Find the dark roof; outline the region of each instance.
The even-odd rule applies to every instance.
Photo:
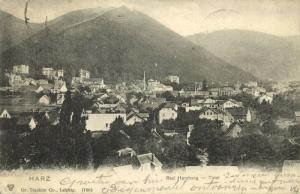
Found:
[[[133,111],[131,112],[127,115],[127,120],[128,120],[134,116],[136,116],[144,120],[149,118],[149,113],[138,113]]]
[[[214,108],[205,107],[203,108],[198,112],[201,114],[207,111],[208,110],[210,110],[218,114],[226,114],[223,110]]]
[[[242,127],[243,131],[242,129],[242,135],[262,135],[261,128],[261,127],[256,126],[258,125],[254,125],[247,123],[240,123],[238,124]]]
[[[242,127],[237,123],[232,123],[225,132],[225,135],[229,135],[236,127],[240,127],[242,130]]]
[[[170,108],[175,110],[175,108],[177,104],[173,102],[166,102],[160,105],[160,109],[165,108]]]
[[[248,109],[243,107],[237,107],[233,108],[226,108],[226,111],[233,116],[246,116],[248,111]]]
[[[21,116],[18,118],[17,125],[28,125],[30,121],[33,117],[31,116]]]

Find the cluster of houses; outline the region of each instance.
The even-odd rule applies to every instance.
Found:
[[[111,124],[117,119],[122,119],[127,126],[150,121],[155,122],[159,125],[163,126],[166,121],[175,121],[179,116],[181,111],[187,113],[192,112],[196,113],[199,119],[205,119],[213,121],[220,121],[223,125],[224,134],[234,138],[242,136],[243,128],[255,120],[255,111],[243,105],[243,103],[233,99],[235,95],[243,93],[249,94],[260,103],[266,102],[272,104],[274,95],[287,86],[275,85],[272,92],[268,91],[256,82],[249,82],[244,84],[236,83],[232,87],[227,84],[203,90],[203,83],[199,82],[195,83],[195,90],[190,91],[185,88],[179,91],[174,91],[172,86],[167,83],[174,83],[179,84],[179,76],[174,75],[170,75],[165,78],[166,83],[151,79],[146,80],[145,75],[143,80],[138,80],[128,83],[121,83],[114,85],[105,85],[103,78],[91,78],[89,70],[80,69],[77,76],[72,78],[71,88],[67,87],[67,83],[63,80],[64,74],[63,69],[54,70],[54,68],[44,67],[41,73],[46,79],[34,79],[29,77],[29,66],[25,65],[13,66],[13,72],[6,74],[13,89],[26,93],[27,99],[29,94],[29,100],[34,108],[28,109],[21,112],[17,112],[12,109],[0,107],[0,120],[13,120],[18,127],[33,130],[36,128],[39,122],[46,122],[50,125],[55,126],[59,124],[60,108],[65,98],[65,94],[69,89],[71,92],[80,91],[91,104],[83,110],[82,117],[86,118],[86,129],[92,132],[93,137],[107,133],[111,128]],[[144,169],[161,168],[162,164],[153,153],[149,153],[138,155],[130,148],[123,148],[118,151],[116,157],[120,160],[126,160],[127,165],[120,165],[117,170],[121,170],[124,168],[135,168]],[[160,95],[165,92],[169,92],[174,96],[187,97],[191,99],[188,102],[176,101],[169,101]],[[175,129],[163,129],[166,136],[172,136],[180,133]],[[191,132],[194,130],[193,126],[188,126],[189,131],[185,134],[188,145]],[[296,111],[295,115],[296,121],[300,122],[300,113]],[[160,136],[154,128],[153,133]],[[20,134],[26,135],[28,131]],[[124,136],[128,135],[124,132]]]
[[[115,87],[109,85],[105,85],[103,78],[91,78],[89,70],[80,69],[77,77],[72,78],[71,91],[77,90],[79,87],[83,88],[85,97],[92,101],[92,106],[85,109],[84,114],[87,118],[86,125],[87,130],[95,132],[106,132],[110,130],[110,124],[117,118],[122,118],[127,125],[132,125],[138,122],[146,122],[152,114],[160,125],[165,121],[170,120],[176,120],[180,108],[186,112],[197,111],[200,119],[217,120],[223,122],[224,127],[228,128],[233,124],[253,121],[255,111],[243,106],[242,103],[230,98],[241,93],[245,93],[250,95],[257,99],[259,103],[266,102],[272,104],[274,93],[267,90],[254,81],[243,84],[238,82],[231,87],[227,84],[220,87],[212,87],[204,91],[202,90],[203,83],[198,81],[195,91],[185,91],[185,87],[180,91],[173,91],[173,87],[156,80],[150,79],[146,81],[145,74],[143,80],[137,80],[131,83],[126,83],[116,84]],[[29,66],[25,65],[13,66],[13,73],[6,75],[10,77],[11,85],[19,84],[19,90],[28,90],[36,94],[39,97],[35,103],[44,108],[47,107],[55,109],[63,103],[65,94],[67,91],[67,84],[63,79],[64,73],[63,69],[56,70],[49,67],[42,67],[42,74],[48,79],[35,80],[24,75],[29,74]],[[164,98],[157,96],[163,92],[169,92],[175,96],[192,97],[191,101],[187,103],[177,102],[169,102]],[[175,83],[179,84],[179,76],[175,75],[168,75],[165,80],[170,83]],[[131,92],[143,93],[144,97],[138,97],[134,95],[128,96],[126,95]],[[215,100],[222,96],[227,100]],[[52,80],[50,84],[48,80]]]

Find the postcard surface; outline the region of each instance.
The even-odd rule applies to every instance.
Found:
[[[300,1],[295,0],[0,0],[0,194],[30,193],[159,193],[181,194],[188,193],[257,193],[300,194],[300,10]]]

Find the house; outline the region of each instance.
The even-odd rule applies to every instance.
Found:
[[[168,102],[164,104],[163,104],[159,111],[159,116],[158,114],[159,120],[160,125],[164,120],[169,120],[173,119],[174,121],[177,117],[178,105],[174,103]]]
[[[225,133],[225,135],[229,137],[236,138],[241,136],[242,128],[238,123],[232,123],[228,128]]]
[[[127,118],[126,123],[128,125],[134,125],[136,123],[142,123],[148,120],[149,118],[149,113],[138,113],[133,111],[129,113],[126,117]]]
[[[172,83],[175,83],[179,84],[179,76],[174,75],[170,75],[166,77],[166,80]]]
[[[0,118],[3,119],[3,118],[6,119],[10,119],[11,117],[11,116],[7,110],[5,108],[0,115]]]
[[[156,80],[149,79],[148,82],[147,90],[154,92],[158,92],[173,91],[173,87],[171,86],[167,86],[163,84]]]
[[[254,88],[243,88],[243,91],[246,93],[255,97],[259,97],[260,95],[260,91],[258,89]]]
[[[90,77],[90,72],[86,70],[80,69],[79,73],[79,77],[82,79],[89,79]]]
[[[42,75],[43,75],[48,78],[51,79],[56,75],[56,71],[52,68],[47,67],[43,67],[42,70]]]
[[[35,91],[36,93],[40,93],[43,92],[44,88],[41,86],[39,86]]]
[[[125,113],[126,111],[126,109],[123,104],[119,103],[111,104],[103,104],[99,102],[95,102],[93,106],[97,108],[98,112],[105,113]]]
[[[140,104],[142,110],[152,109],[156,109],[157,108],[162,104],[166,102],[166,99],[164,98],[151,98],[153,97],[149,98],[142,102]]]
[[[39,104],[48,105],[52,102],[51,101],[50,97],[46,96],[48,95],[43,95],[39,100],[38,102]]]
[[[155,155],[156,154],[150,153],[145,154],[137,155],[138,164],[137,165],[139,166],[139,170],[145,171],[154,170],[161,170],[162,166],[162,164]]]
[[[119,157],[124,156],[130,155],[132,157],[136,155],[136,151],[133,149],[129,147],[127,147],[125,148],[119,149],[117,152]]]
[[[199,116],[199,118],[202,119],[214,120],[223,121],[223,122],[225,126],[229,126],[233,121],[233,120],[232,116],[228,114],[224,111],[220,109],[217,109],[205,107],[200,111]]]
[[[267,104],[272,104],[273,98],[273,96],[267,95],[262,95],[262,96],[258,98],[259,103],[262,104],[264,102],[269,103]]]
[[[183,108],[185,108],[185,112],[196,111],[200,111],[203,107],[201,105],[197,106],[193,105],[195,106],[187,106]]]
[[[62,82],[64,83],[60,85],[62,86],[59,87],[59,92],[62,93],[66,93],[68,90],[66,84],[66,82]]]
[[[31,116],[23,115],[19,117],[17,121],[17,125],[23,127],[29,127],[30,130],[31,128],[31,130],[36,128],[37,125],[37,121]]]
[[[124,113],[88,113],[87,116],[86,125],[86,129],[92,131],[109,131],[111,123],[113,123],[118,117],[122,118],[125,123],[126,119],[126,114]]]
[[[219,93],[219,88],[211,88],[207,91],[209,92],[209,96],[214,97],[218,97]]]
[[[245,86],[250,87],[257,87],[258,85],[259,84],[255,81],[250,81],[247,83],[245,83]]]
[[[40,84],[39,87],[34,91],[37,93],[42,93],[40,92],[46,93],[50,93],[53,87],[53,85],[51,84]]]
[[[16,85],[23,85],[23,80],[22,76],[15,74],[9,74],[8,76],[9,80],[9,84],[13,86]]]
[[[179,132],[174,131],[176,130],[164,129],[163,132],[165,136],[167,136],[171,137],[179,134],[177,133]]]
[[[229,87],[222,87],[224,88],[220,88],[219,91],[218,95],[221,96],[231,96],[235,94],[235,92],[233,88]]]
[[[59,69],[58,71],[57,69],[57,76],[58,78],[63,77],[64,77],[64,70],[63,69]]]
[[[244,106],[242,104],[242,102],[239,102],[235,100],[231,99],[227,100],[225,100],[221,101],[223,100],[218,101],[219,107],[220,108],[224,110],[228,108],[240,107]]]
[[[13,66],[13,73],[18,74],[29,74],[29,66],[27,65],[21,64],[23,65],[19,65]]]
[[[300,123],[300,111],[295,111],[295,122]]]
[[[252,116],[251,112],[249,108],[239,107],[235,107],[231,108],[227,108],[226,111],[227,112],[233,117],[236,122],[251,122],[252,120]]]

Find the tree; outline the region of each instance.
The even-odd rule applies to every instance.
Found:
[[[175,101],[176,99],[176,97],[169,91],[167,91],[163,93],[162,92],[161,97],[166,99],[168,101]]]
[[[208,86],[207,81],[205,78],[202,83],[202,89],[203,91],[207,91],[208,90]]]
[[[114,122],[110,125],[110,129],[111,128],[108,134],[109,138],[110,138],[111,146],[112,150],[117,150],[125,147],[129,145],[130,145],[130,137],[127,137],[126,133],[125,133],[124,129],[126,129],[126,126],[122,118],[121,117],[117,117]]]
[[[294,145],[290,143],[288,139],[287,139],[283,141],[280,149],[280,153],[281,161],[283,162],[285,160],[300,160],[300,146],[298,145]]]
[[[14,128],[2,128],[2,126],[0,126],[0,169],[10,169],[17,168],[18,166],[18,161],[20,157],[16,151],[17,146],[19,141],[18,140],[16,132],[12,129]]]
[[[67,92],[65,95],[65,99],[61,107],[60,116],[60,126],[62,130],[67,130],[69,127],[71,119],[72,109],[72,102],[71,93],[72,92],[68,91]]]
[[[222,131],[221,126],[222,128],[221,122],[217,121],[212,121],[204,119],[201,119],[194,124],[194,128],[191,133],[190,140],[190,144],[198,148],[207,148],[213,145],[211,143],[214,138],[221,135],[222,133]]]
[[[2,73],[0,73],[0,86],[5,87],[9,86],[10,85],[9,82],[9,78]]]
[[[267,138],[261,135],[250,135],[248,136],[244,136],[238,139],[238,142],[235,144],[237,149],[237,152],[234,159],[234,163],[237,164],[243,164],[248,163],[246,164],[263,165],[271,165],[275,163],[276,163],[276,157],[277,157],[276,153],[272,148]]]
[[[221,136],[217,136],[211,140],[211,146],[209,146],[207,152],[209,153],[209,157],[208,157],[210,166],[211,165],[227,165],[231,164],[233,157],[234,150],[232,142],[233,140]]]
[[[189,162],[189,151],[188,147],[186,143],[185,137],[184,137],[181,135],[177,135],[167,139],[167,140],[164,147],[165,147],[165,149],[163,153],[163,157],[162,159],[164,163],[166,168],[175,168],[182,167],[186,166]]]
[[[267,120],[267,121],[263,123],[262,128],[262,132],[269,135],[273,135],[278,133],[279,131],[279,129],[275,123],[272,119],[271,119]]]
[[[291,137],[300,137],[300,125],[299,124],[297,125],[291,126],[290,125],[289,130]]]

